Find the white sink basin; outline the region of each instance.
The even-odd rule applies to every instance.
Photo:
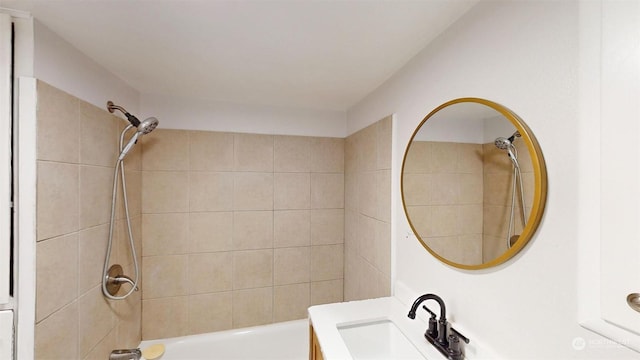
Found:
[[[337,324],[337,328],[353,359],[417,359],[424,360],[425,358],[407,338],[392,320],[386,319],[378,319],[374,320],[367,320],[362,322]]]

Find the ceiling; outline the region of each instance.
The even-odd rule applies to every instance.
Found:
[[[274,0],[217,1],[213,0],[99,0],[95,1],[67,0],[0,0],[1,7],[30,11],[36,19],[143,94],[160,94],[241,103],[314,109],[347,110],[380,85],[478,1],[476,0],[352,0],[348,1]]]

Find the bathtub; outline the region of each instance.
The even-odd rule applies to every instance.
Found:
[[[308,359],[309,341],[309,323],[307,319],[265,325],[182,337],[142,341],[139,348],[143,350],[149,346],[160,343],[165,344],[166,350],[160,360],[233,360],[237,359],[250,360],[255,359],[304,360]]]

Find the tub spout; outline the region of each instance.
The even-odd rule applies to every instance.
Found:
[[[142,356],[142,354],[139,348],[135,348],[137,349],[125,349],[113,350],[109,356],[109,360],[140,360]]]

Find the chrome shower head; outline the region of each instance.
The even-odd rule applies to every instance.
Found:
[[[155,129],[158,126],[159,122],[155,117],[150,117],[140,122],[140,123],[137,127],[137,131],[142,134],[145,135],[149,133]]]
[[[499,137],[495,139],[494,143],[497,148],[502,150],[506,150],[509,149],[510,146],[512,146],[512,141],[511,141],[507,138],[503,137]]]
[[[150,117],[139,123],[135,134],[131,138],[124,148],[122,150],[119,156],[119,160],[123,160],[124,158],[134,146],[137,142],[140,137],[147,134],[151,132],[158,126],[159,122],[155,117]]]
[[[516,132],[512,134],[509,138],[501,137],[496,138],[494,142],[495,146],[500,149],[503,150],[509,150],[513,145],[515,138],[520,137],[521,137],[521,135],[518,130]]]

